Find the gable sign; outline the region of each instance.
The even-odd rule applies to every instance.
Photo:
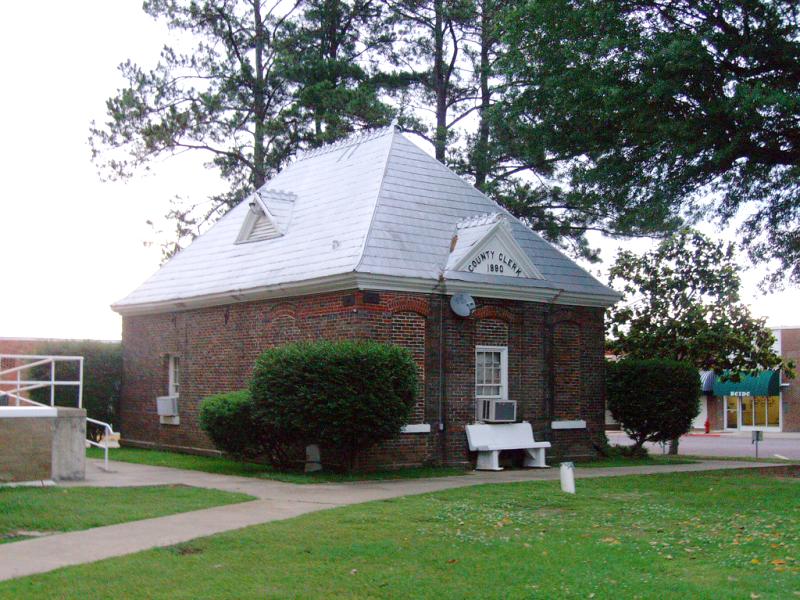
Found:
[[[515,256],[515,253],[498,243],[495,243],[486,247],[476,254],[463,270],[473,273],[478,273],[519,277],[525,276],[518,260]]]
[[[485,232],[483,236],[475,240],[466,254],[455,266],[455,270],[478,274],[522,278],[543,279],[541,274],[518,244],[514,238],[509,224],[502,218],[498,218]],[[462,231],[462,237],[466,232]]]

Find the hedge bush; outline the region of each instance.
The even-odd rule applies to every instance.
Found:
[[[270,431],[279,443],[317,444],[342,456],[348,468],[352,468],[358,453],[399,433],[408,420],[416,399],[418,383],[416,366],[410,353],[401,347],[368,341],[347,341],[335,342],[321,341],[310,343],[296,343],[270,349],[261,355],[256,363],[250,390],[255,406],[257,420]]]
[[[617,362],[606,362],[606,381],[608,408],[624,430],[634,441],[634,451],[638,451],[645,442],[664,442],[675,439],[688,432],[699,410],[698,398],[701,391],[698,370],[688,363],[664,359],[639,360],[624,359]]]
[[[122,375],[122,348],[120,342],[109,342],[93,340],[55,340],[43,342],[35,350],[34,354],[84,356],[84,366],[83,405],[89,417],[114,424],[118,413]],[[72,386],[56,386],[55,403],[61,406],[77,407],[77,388]],[[57,363],[56,378],[62,380],[78,380],[78,364],[71,362]],[[30,391],[30,398],[36,401],[50,405],[50,387]],[[28,373],[39,379],[49,379],[50,375],[49,367],[32,368]]]
[[[249,458],[263,453],[259,429],[254,422],[253,411],[253,404],[248,390],[242,390],[214,395],[201,400],[199,418],[201,427],[209,436],[217,448],[237,457]]]

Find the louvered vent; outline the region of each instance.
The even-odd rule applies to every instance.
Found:
[[[261,241],[276,238],[281,235],[271,220],[264,215],[260,215],[253,226],[247,239],[247,241]]]

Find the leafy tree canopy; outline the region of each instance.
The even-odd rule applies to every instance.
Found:
[[[497,67],[506,52],[501,15],[516,2],[496,0],[146,0],[143,10],[171,29],[170,39],[154,68],[128,61],[119,66],[126,83],[107,103],[107,118],[92,126],[90,138],[94,159],[104,177],[124,178],[162,158],[186,152],[205,156],[227,184],[227,191],[209,199],[175,199],[167,216],[176,228],[175,237],[163,248],[168,257],[283,167],[296,151],[339,139],[354,131],[385,125],[396,115],[402,128],[431,142],[437,158],[474,180],[475,184],[549,239],[585,257],[596,258],[584,235],[593,228],[620,233],[640,233],[605,214],[621,214],[621,207],[608,207],[603,197],[580,202],[570,194],[543,194],[535,182],[561,176],[536,150],[524,156],[509,149],[510,136],[501,123],[489,117],[492,106],[504,97],[508,77]],[[658,222],[646,231],[660,231]]]
[[[201,205],[185,206],[177,203],[168,215],[177,225],[176,243],[165,250],[168,256],[197,234],[199,227],[219,217],[277,172],[298,148],[317,145],[348,133],[356,128],[388,124],[391,112],[377,99],[377,88],[370,83],[370,61],[387,41],[379,20],[381,11],[374,1],[310,0],[147,0],[142,7],[150,16],[166,23],[174,35],[174,43],[164,46],[158,65],[148,70],[128,60],[119,67],[128,85],[107,101],[107,122],[93,125],[90,138],[94,159],[107,177],[124,178],[158,158],[188,151],[204,153],[229,184],[229,191]]]
[[[508,94],[495,108],[496,125],[506,153],[523,164],[538,165],[539,173],[559,175],[569,186],[545,185],[537,189],[542,198],[529,204],[535,208],[550,203],[593,217],[594,226],[629,233],[653,233],[680,226],[682,217],[706,213],[724,225],[741,214],[741,237],[753,261],[777,263],[769,282],[800,282],[800,32],[800,12],[794,0],[557,0],[517,3],[503,17],[507,53],[501,60],[501,69],[508,82]]]
[[[770,330],[765,327],[765,320],[753,317],[739,295],[740,283],[733,245],[714,241],[694,230],[684,229],[662,241],[654,250],[639,255],[626,251],[620,252],[610,271],[610,284],[624,293],[625,299],[611,310],[607,323],[610,349],[635,359],[663,358],[688,362],[698,369],[715,371],[719,375],[728,370],[734,373],[780,368],[790,377],[794,377],[794,364],[783,360],[772,349],[775,339]]]

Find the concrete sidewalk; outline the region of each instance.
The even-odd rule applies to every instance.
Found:
[[[111,463],[113,472],[108,474],[100,469],[101,461],[89,460],[87,466],[87,480],[64,486],[115,487],[178,484],[246,493],[256,497],[255,501],[39,538],[0,545],[0,580],[9,579],[183,542],[221,532],[292,517],[333,507],[483,484],[559,479],[559,469],[476,472],[463,476],[424,479],[300,485],[252,478],[224,476],[200,472],[117,462]],[[576,477],[583,478],[781,466],[773,464],[736,461],[703,461],[698,464],[576,469]]]

